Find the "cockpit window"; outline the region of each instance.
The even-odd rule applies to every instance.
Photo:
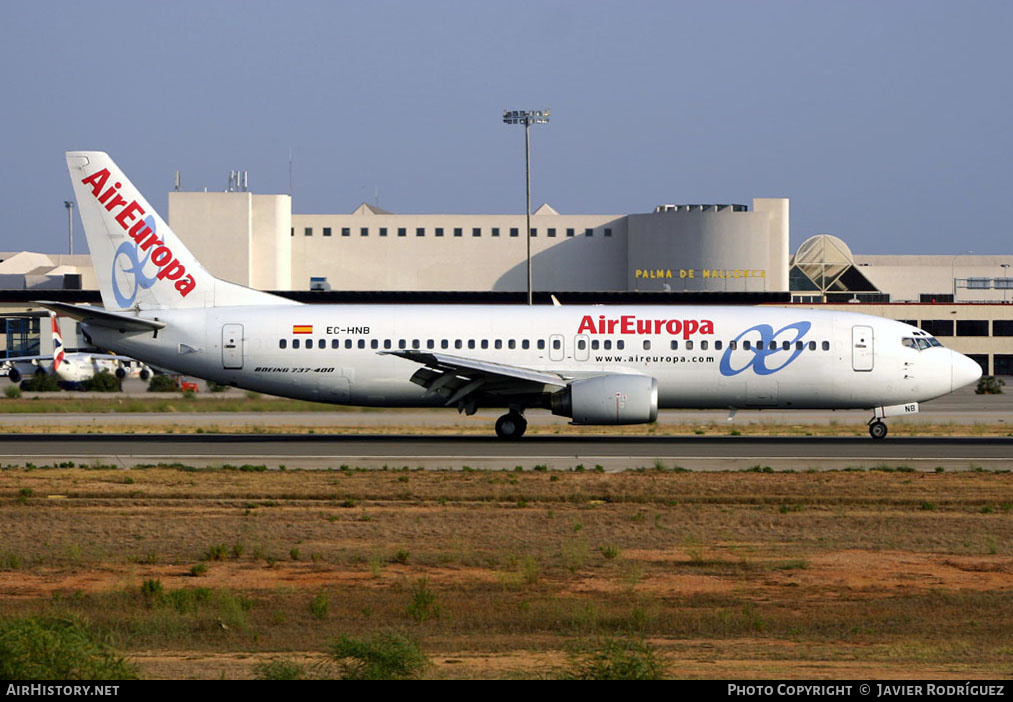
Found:
[[[902,344],[903,346],[918,350],[922,350],[936,346],[943,346],[939,341],[932,337],[922,337],[916,338],[906,337],[902,339]]]

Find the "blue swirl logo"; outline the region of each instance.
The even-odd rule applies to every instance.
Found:
[[[767,375],[777,372],[791,363],[801,354],[804,347],[797,344],[811,328],[811,323],[807,321],[801,321],[785,326],[775,332],[770,324],[759,324],[745,330],[736,337],[733,343],[736,347],[743,336],[755,333],[759,334],[759,340],[747,350],[753,354],[748,362],[740,368],[733,368],[732,363],[732,355],[734,350],[731,343],[722,356],[719,366],[721,374],[725,376],[732,376],[740,374],[750,368],[758,375]],[[783,344],[773,343],[783,332],[796,331],[794,338],[781,340],[789,342],[786,349]],[[788,354],[790,350],[790,355],[777,366],[768,366],[768,360],[779,354]]]
[[[151,256],[150,250],[145,256],[143,260],[138,259],[139,253],[136,244],[130,241],[125,241],[119,246],[114,255],[112,265],[112,290],[117,303],[122,308],[128,308],[133,305],[140,290],[151,288],[157,280],[157,276],[146,276],[143,271]],[[121,272],[133,280],[132,288],[127,295],[121,290],[117,272]],[[153,232],[155,231],[155,222],[153,217],[149,215],[144,221],[146,226]],[[118,265],[122,256],[127,260],[125,265]]]

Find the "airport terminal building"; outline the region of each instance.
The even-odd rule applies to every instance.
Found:
[[[855,255],[837,236],[810,236],[793,253],[789,248],[789,199],[756,197],[750,204],[660,204],[651,212],[628,214],[561,214],[545,203],[531,215],[531,243],[534,290],[555,292],[565,304],[567,293],[579,294],[582,302],[601,292],[603,301],[644,298],[650,304],[711,301],[719,305],[734,297],[735,302],[835,306],[915,323],[981,364],[986,373],[1013,375],[1013,255],[987,256]],[[323,301],[327,291],[368,291],[508,293],[526,291],[525,214],[395,214],[364,202],[348,214],[296,214],[289,195],[262,195],[235,188],[225,192],[170,192],[168,218],[170,226],[213,274],[249,287],[280,292],[318,290]],[[88,256],[60,256],[22,252],[0,255],[0,287],[13,292],[0,301],[10,311],[54,288],[92,290],[97,287]]]

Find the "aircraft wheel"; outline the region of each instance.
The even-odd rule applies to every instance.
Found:
[[[882,439],[886,437],[888,432],[887,425],[881,421],[876,421],[869,425],[869,430],[870,434],[873,439]]]
[[[8,376],[12,383],[19,383],[22,377],[21,373],[17,368],[13,368],[9,371]]]
[[[522,415],[511,412],[502,416],[497,420],[495,428],[498,437],[504,439],[518,439],[522,437],[526,429],[527,423]]]

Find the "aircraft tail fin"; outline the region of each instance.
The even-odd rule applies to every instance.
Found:
[[[216,278],[204,268],[105,152],[76,151],[65,154],[105,310],[163,309],[245,305],[264,305],[299,304],[292,301]]]
[[[53,347],[53,371],[58,372],[65,359],[65,348],[63,343],[62,334],[60,329],[59,318],[55,313],[50,312],[50,318],[52,327]]]

